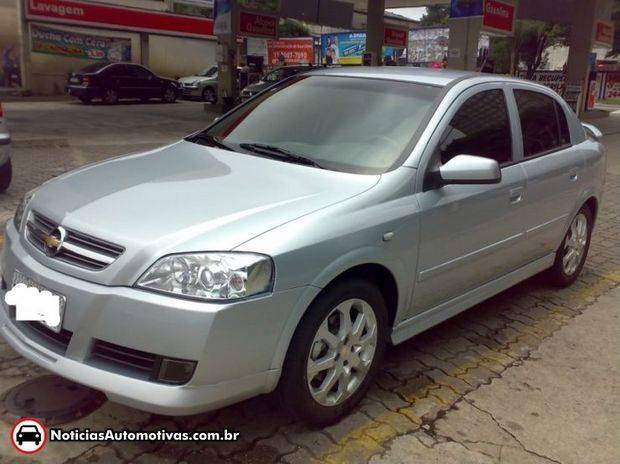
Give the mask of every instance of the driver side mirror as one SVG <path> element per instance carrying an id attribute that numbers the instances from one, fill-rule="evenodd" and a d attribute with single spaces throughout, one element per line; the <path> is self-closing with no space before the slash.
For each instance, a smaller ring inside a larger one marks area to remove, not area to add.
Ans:
<path id="1" fill-rule="evenodd" d="M 502 177 L 500 168 L 498 162 L 492 159 L 478 156 L 466 155 L 457 155 L 439 168 L 439 180 L 442 185 L 451 184 L 493 184 L 501 182 Z"/>

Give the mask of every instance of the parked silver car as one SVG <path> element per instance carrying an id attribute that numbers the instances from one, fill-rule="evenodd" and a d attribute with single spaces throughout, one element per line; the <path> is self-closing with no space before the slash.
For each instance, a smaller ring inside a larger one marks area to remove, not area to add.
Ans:
<path id="1" fill-rule="evenodd" d="M 309 423 L 326 424 L 341 418 L 362 398 L 378 368 L 388 343 L 397 344 L 543 270 L 555 285 L 571 285 L 584 265 L 603 187 L 606 158 L 596 128 L 585 129 L 565 102 L 549 89 L 530 82 L 490 75 L 406 68 L 319 69 L 281 82 L 185 140 L 148 152 L 109 160 L 60 176 L 27 195 L 7 228 L 2 260 L 2 293 L 19 282 L 59 294 L 59 326 L 15 321 L 13 307 L 0 309 L 0 333 L 15 350 L 46 369 L 105 392 L 111 400 L 156 413 L 182 415 L 218 408 L 277 388 L 284 404 Z"/>
<path id="2" fill-rule="evenodd" d="M 11 138 L 9 133 L 3 108 L 0 102 L 0 193 L 6 190 L 10 185 L 12 178 L 12 166 L 10 156 L 10 148 Z"/>
<path id="3" fill-rule="evenodd" d="M 204 101 L 213 103 L 217 103 L 218 87 L 219 82 L 218 75 L 218 66 L 211 66 L 203 70 L 195 75 L 183 77 L 178 80 L 181 91 L 184 98 L 199 98 Z"/>

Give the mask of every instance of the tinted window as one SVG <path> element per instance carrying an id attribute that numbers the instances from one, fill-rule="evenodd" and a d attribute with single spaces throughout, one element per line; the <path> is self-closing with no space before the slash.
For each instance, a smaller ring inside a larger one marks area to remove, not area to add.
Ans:
<path id="1" fill-rule="evenodd" d="M 566 118 L 562 109 L 554 99 L 539 92 L 515 89 L 514 93 L 519 113 L 523 138 L 524 156 L 529 157 L 553 150 L 570 143 L 570 138 Z"/>
<path id="2" fill-rule="evenodd" d="M 205 133 L 217 137 L 236 150 L 244 151 L 240 144 L 259 143 L 277 147 L 311 159 L 328 169 L 360 173 L 381 173 L 391 168 L 408 149 L 409 144 L 441 89 L 433 86 L 376 79 L 324 76 L 309 76 L 304 74 L 276 86 L 276 90 L 268 92 L 240 107 L 228 116 L 220 120 Z"/>
<path id="3" fill-rule="evenodd" d="M 503 91 L 498 89 L 479 92 L 464 102 L 452 119 L 441 139 L 439 146 L 442 165 L 455 156 L 463 154 L 480 156 L 497 160 L 500 164 L 510 162 L 512 158 L 512 144 L 509 120 Z"/>
<path id="4" fill-rule="evenodd" d="M 127 76 L 132 74 L 128 71 L 127 66 L 123 65 L 114 65 L 106 69 L 105 73 L 107 76 L 118 77 L 122 77 Z"/>
<path id="5" fill-rule="evenodd" d="M 151 76 L 152 74 L 151 72 L 144 68 L 140 66 L 129 66 L 129 68 L 132 73 L 135 77 L 143 78 L 147 78 Z"/>

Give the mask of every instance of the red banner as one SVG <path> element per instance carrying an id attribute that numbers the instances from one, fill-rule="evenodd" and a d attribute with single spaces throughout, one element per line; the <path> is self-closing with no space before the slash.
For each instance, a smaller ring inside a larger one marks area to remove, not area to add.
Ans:
<path id="1" fill-rule="evenodd" d="M 271 40 L 267 41 L 268 61 L 268 65 L 289 64 L 301 64 L 308 63 L 312 64 L 314 61 L 314 52 L 313 37 L 306 38 L 292 38 L 276 40 Z"/>
<path id="2" fill-rule="evenodd" d="M 242 11 L 239 13 L 239 34 L 245 36 L 276 38 L 278 33 L 278 17 L 267 15 Z"/>
<path id="3" fill-rule="evenodd" d="M 499 31 L 512 33 L 514 31 L 515 9 L 514 5 L 496 0 L 484 0 L 483 25 L 484 27 Z"/>
<path id="4" fill-rule="evenodd" d="M 602 21 L 597 21 L 595 25 L 595 41 L 600 44 L 608 46 L 613 46 L 614 34 L 614 25 L 612 22 Z"/>
<path id="5" fill-rule="evenodd" d="M 384 26 L 384 38 L 383 45 L 401 48 L 408 48 L 408 30 L 403 29 L 399 29 L 387 26 Z"/>
<path id="6" fill-rule="evenodd" d="M 120 29 L 154 31 L 178 35 L 213 36 L 213 20 L 206 18 L 192 17 L 138 9 L 68 0 L 26 0 L 26 16 L 30 19 L 39 19 L 57 22 L 85 25 L 102 25 L 115 26 Z"/>

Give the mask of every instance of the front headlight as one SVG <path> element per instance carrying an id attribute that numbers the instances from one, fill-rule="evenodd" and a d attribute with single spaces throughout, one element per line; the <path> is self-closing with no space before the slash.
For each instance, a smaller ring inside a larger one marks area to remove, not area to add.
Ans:
<path id="1" fill-rule="evenodd" d="M 136 283 L 137 287 L 173 294 L 182 297 L 222 301 L 238 299 L 272 291 L 274 276 L 274 268 L 272 260 L 268 256 L 251 253 L 233 253 L 201 253 L 169 255 L 158 260 Z"/>
<path id="2" fill-rule="evenodd" d="M 14 218 L 14 224 L 18 231 L 21 229 L 24 213 L 29 203 L 32 199 L 34 195 L 35 191 L 34 189 L 25 194 L 22 199 L 15 211 Z"/>

